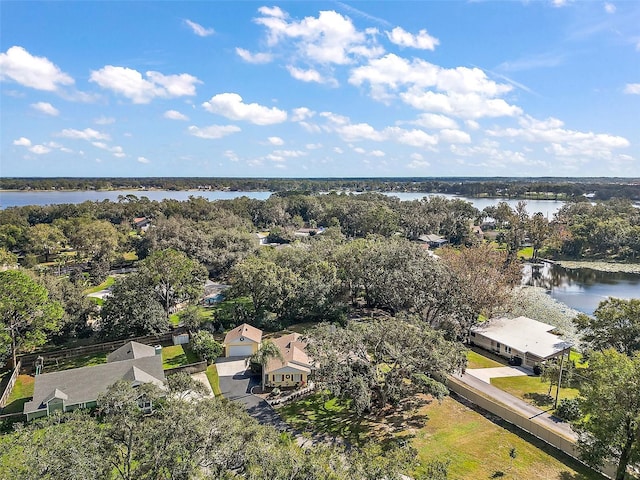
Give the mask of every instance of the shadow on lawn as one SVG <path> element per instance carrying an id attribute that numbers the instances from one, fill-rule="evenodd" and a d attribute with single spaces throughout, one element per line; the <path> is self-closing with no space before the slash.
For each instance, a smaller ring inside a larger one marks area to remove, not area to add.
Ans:
<path id="1" fill-rule="evenodd" d="M 578 474 L 572 474 L 566 471 L 561 473 L 560 480 L 587 480 L 597 478 L 604 480 L 608 478 L 586 466 L 582 463 L 538 438 L 511 424 L 463 398 L 451 391 L 451 398 L 480 414 L 493 423 L 506 430 L 518 436 L 564 464 L 575 470 Z"/>

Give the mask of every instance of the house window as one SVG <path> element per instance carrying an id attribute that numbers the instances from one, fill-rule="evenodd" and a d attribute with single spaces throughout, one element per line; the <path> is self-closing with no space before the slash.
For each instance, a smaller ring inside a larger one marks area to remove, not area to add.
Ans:
<path id="1" fill-rule="evenodd" d="M 476 335 L 475 332 L 470 332 L 470 336 L 473 337 L 477 336 Z"/>
<path id="2" fill-rule="evenodd" d="M 496 344 L 496 347 L 499 352 L 500 351 L 501 345 L 498 341 Z"/>
<path id="3" fill-rule="evenodd" d="M 505 346 L 505 350 L 507 353 L 511 353 L 511 347 Z"/>

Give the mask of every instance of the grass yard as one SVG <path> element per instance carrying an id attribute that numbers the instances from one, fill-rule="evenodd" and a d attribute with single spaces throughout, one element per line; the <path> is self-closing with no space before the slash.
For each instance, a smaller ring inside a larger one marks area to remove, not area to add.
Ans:
<path id="1" fill-rule="evenodd" d="M 215 396 L 217 397 L 222 395 L 221 390 L 219 384 L 219 378 L 216 366 L 217 365 L 213 364 L 208 367 L 206 371 L 206 375 Z"/>
<path id="2" fill-rule="evenodd" d="M 172 345 L 174 346 L 163 347 L 162 351 L 163 369 L 168 369 L 197 362 L 200 360 L 197 356 L 188 346 L 178 345 Z"/>
<path id="3" fill-rule="evenodd" d="M 3 414 L 14 413 L 22 413 L 24 405 L 33 395 L 35 378 L 28 375 L 19 375 L 17 379 L 14 387 L 7 401 L 6 405 L 2 411 Z"/>
<path id="4" fill-rule="evenodd" d="M 86 295 L 93 293 L 95 293 L 110 287 L 111 286 L 115 283 L 115 277 L 111 276 L 109 276 L 105 281 L 98 285 L 87 289 L 82 292 Z"/>
<path id="5" fill-rule="evenodd" d="M 45 360 L 44 369 L 43 373 L 47 373 L 81 367 L 93 366 L 106 363 L 107 352 L 95 353 L 74 358 L 54 360 Z"/>
<path id="6" fill-rule="evenodd" d="M 553 401 L 549 402 L 547 396 L 549 389 L 549 382 L 541 382 L 540 377 L 528 376 L 513 377 L 495 378 L 491 379 L 491 384 L 500 389 L 510 394 L 539 407 L 552 407 Z M 561 388 L 559 400 L 566 398 L 576 398 L 579 394 L 579 390 L 574 388 Z M 556 390 L 553 386 L 551 393 L 552 397 L 555 398 Z"/>
<path id="7" fill-rule="evenodd" d="M 331 436 L 339 436 L 356 445 L 369 441 L 383 442 L 391 437 L 400 437 L 410 441 L 418 453 L 418 460 L 423 466 L 434 460 L 450 461 L 448 478 L 464 480 L 499 478 L 513 478 L 533 480 L 603 480 L 604 478 L 588 469 L 576 461 L 548 446 L 541 441 L 497 419 L 493 421 L 449 396 L 441 402 L 430 401 L 425 397 L 418 397 L 400 409 L 386 412 L 377 418 L 357 416 L 349 408 L 349 404 L 317 394 L 303 400 L 278 408 L 280 415 L 295 428 L 302 431 L 318 432 Z M 516 448 L 516 457 L 511 465 L 510 448 Z M 423 473 L 419 467 L 415 474 Z"/>
<path id="8" fill-rule="evenodd" d="M 176 313 L 169 315 L 169 322 L 175 327 L 177 327 L 178 326 L 180 322 L 180 318 L 178 314 Z"/>
<path id="9" fill-rule="evenodd" d="M 532 246 L 528 246 L 523 248 L 518 251 L 518 257 L 527 260 L 532 258 L 533 256 L 533 248 Z"/>
<path id="10" fill-rule="evenodd" d="M 318 432 L 331 436 L 341 437 L 354 444 L 359 444 L 368 437 L 364 434 L 371 430 L 371 424 L 363 417 L 355 414 L 349 407 L 349 402 L 343 402 L 335 398 L 328 398 L 322 394 L 318 393 L 301 400 L 279 408 L 278 411 L 282 418 L 296 429 L 301 431 Z"/>
<path id="11" fill-rule="evenodd" d="M 436 459 L 449 460 L 449 478 L 468 480 L 499 478 L 513 478 L 533 480 L 599 480 L 605 478 L 588 469 L 573 459 L 552 449 L 536 438 L 520 432 L 516 433 L 493 422 L 474 410 L 449 397 L 441 403 L 433 402 L 421 408 L 419 412 L 428 417 L 426 425 L 413 433 L 412 438 L 413 445 L 418 451 L 419 461 L 423 464 Z M 516 449 L 516 456 L 512 464 L 509 453 L 512 448 Z"/>
<path id="12" fill-rule="evenodd" d="M 504 365 L 498 362 L 484 356 L 472 350 L 467 350 L 467 368 L 471 369 L 488 368 L 503 367 Z"/>

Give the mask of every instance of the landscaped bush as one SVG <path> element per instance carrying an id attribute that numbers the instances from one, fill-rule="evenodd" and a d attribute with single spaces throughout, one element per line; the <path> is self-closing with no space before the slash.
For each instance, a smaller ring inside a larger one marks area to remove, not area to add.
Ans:
<path id="1" fill-rule="evenodd" d="M 565 420 L 569 421 L 573 421 L 581 418 L 582 414 L 580 408 L 578 399 L 562 399 L 559 404 L 555 412 L 555 415 Z"/>
<path id="2" fill-rule="evenodd" d="M 192 335 L 191 340 L 191 348 L 202 360 L 206 360 L 210 364 L 223 353 L 223 346 L 215 340 L 214 336 L 209 331 L 202 330 Z"/>

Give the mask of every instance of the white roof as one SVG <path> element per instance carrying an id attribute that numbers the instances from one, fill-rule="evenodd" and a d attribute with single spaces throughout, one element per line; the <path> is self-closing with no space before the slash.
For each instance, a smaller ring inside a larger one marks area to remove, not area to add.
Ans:
<path id="1" fill-rule="evenodd" d="M 558 336 L 550 333 L 556 327 L 525 317 L 521 316 L 513 319 L 501 318 L 494 318 L 475 327 L 471 330 L 497 342 L 526 353 L 531 353 L 543 359 L 551 357 L 572 346 L 572 343 L 564 340 Z"/>

